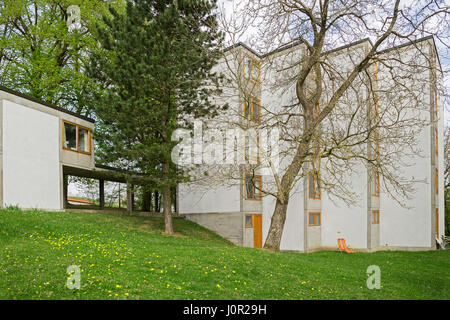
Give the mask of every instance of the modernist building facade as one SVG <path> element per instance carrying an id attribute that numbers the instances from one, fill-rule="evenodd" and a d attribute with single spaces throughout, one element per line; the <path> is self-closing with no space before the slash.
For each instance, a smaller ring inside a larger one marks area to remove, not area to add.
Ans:
<path id="1" fill-rule="evenodd" d="M 62 108 L 0 86 L 0 116 L 1 122 L 0 143 L 0 202 L 3 208 L 11 206 L 17 206 L 23 209 L 42 209 L 54 211 L 64 211 L 67 203 L 67 177 L 71 175 L 99 179 L 100 208 L 104 207 L 104 181 L 127 182 L 126 175 L 116 172 L 111 168 L 94 163 L 94 142 L 93 138 L 94 120 L 90 118 L 78 115 Z M 127 196 L 132 200 L 132 195 L 130 191 Z"/>
<path id="2" fill-rule="evenodd" d="M 418 132 L 417 142 L 423 152 L 419 155 L 400 162 L 409 163 L 401 168 L 403 175 L 414 182 L 414 196 L 401 202 L 395 200 L 384 187 L 383 179 L 377 171 L 369 165 L 358 164 L 346 178 L 357 197 L 351 203 L 338 199 L 333 199 L 321 183 L 321 170 L 311 170 L 312 163 L 303 168 L 303 178 L 299 179 L 291 193 L 280 249 L 304 252 L 337 248 L 337 238 L 344 238 L 351 248 L 362 251 L 391 250 L 430 250 L 436 248 L 436 238 L 444 234 L 443 139 L 443 104 L 437 89 L 440 66 L 433 38 L 428 37 L 406 44 L 379 52 L 380 61 L 394 55 L 403 57 L 420 52 L 429 67 L 411 76 L 417 80 L 424 79 L 420 99 L 426 110 L 416 115 L 428 123 Z M 275 198 L 260 191 L 273 178 L 242 166 L 238 169 L 240 182 L 202 184 L 200 179 L 178 186 L 178 208 L 181 215 L 214 231 L 240 246 L 261 247 L 267 236 L 275 203 Z M 281 69 L 283 59 L 294 59 L 304 53 L 302 43 L 289 46 L 262 56 L 243 44 L 239 44 L 229 49 L 217 69 L 226 72 L 234 68 L 233 74 L 240 75 L 232 81 L 242 82 L 239 88 L 224 89 L 223 100 L 230 103 L 230 111 L 221 119 L 232 118 L 241 123 L 256 122 L 277 105 L 277 98 L 287 105 L 295 99 L 295 91 L 286 87 L 274 92 L 270 83 L 274 73 Z M 356 57 L 356 52 L 367 52 L 373 44 L 368 40 L 363 40 L 328 52 L 329 57 L 339 63 L 351 65 L 352 56 Z M 395 70 L 379 63 L 369 69 L 369 75 L 380 92 L 388 85 L 377 79 Z M 374 120 L 378 117 L 378 108 L 382 109 L 382 99 L 367 107 L 367 112 L 374 112 Z M 377 142 L 370 140 L 362 147 L 369 154 L 380 148 Z M 247 160 L 247 141 L 245 137 L 241 148 Z M 243 86 L 250 94 L 242 94 Z"/>

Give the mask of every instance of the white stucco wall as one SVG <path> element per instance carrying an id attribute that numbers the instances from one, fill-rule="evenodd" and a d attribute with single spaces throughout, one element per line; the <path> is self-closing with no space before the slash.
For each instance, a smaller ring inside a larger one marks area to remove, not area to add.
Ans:
<path id="1" fill-rule="evenodd" d="M 11 102 L 3 99 L 3 205 L 17 205 L 22 208 L 38 208 L 54 210 L 61 210 L 59 151 L 60 130 L 58 117 Z"/>
<path id="2" fill-rule="evenodd" d="M 240 191 L 238 186 L 208 186 L 204 186 L 206 187 L 184 184 L 180 184 L 179 189 L 179 210 L 180 214 L 218 212 L 224 213 L 227 212 L 240 212 Z"/>
<path id="3" fill-rule="evenodd" d="M 355 192 L 356 196 L 350 205 L 335 197 L 331 201 L 329 194 L 325 191 L 322 196 L 322 247 L 337 247 L 337 238 L 345 238 L 346 244 L 353 248 L 367 248 L 367 170 L 362 164 L 355 165 L 355 172 L 349 175 L 347 183 L 351 191 Z"/>

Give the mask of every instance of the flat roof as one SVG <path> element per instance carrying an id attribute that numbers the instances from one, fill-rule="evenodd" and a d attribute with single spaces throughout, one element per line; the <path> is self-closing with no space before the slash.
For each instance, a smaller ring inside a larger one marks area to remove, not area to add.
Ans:
<path id="1" fill-rule="evenodd" d="M 278 48 L 264 54 L 260 54 L 245 44 L 241 42 L 239 42 L 224 49 L 224 52 L 228 51 L 234 48 L 241 46 L 260 58 L 263 58 L 275 53 L 283 51 L 301 44 L 301 41 L 294 41 L 293 43 L 282 45 Z M 402 48 L 403 47 L 431 39 L 435 48 L 435 49 L 439 63 L 440 63 L 439 55 L 436 46 L 433 35 L 429 35 L 421 38 L 403 43 L 399 45 L 377 51 L 376 54 L 384 54 L 390 51 Z M 373 44 L 369 38 L 365 38 L 360 40 L 323 52 L 322 54 L 327 54 L 339 51 L 362 43 L 368 41 L 373 47 Z"/>
<path id="2" fill-rule="evenodd" d="M 79 118 L 87 121 L 95 124 L 95 120 L 86 116 L 81 115 L 74 112 L 66 109 L 47 102 L 36 98 L 32 96 L 25 94 L 19 92 L 0 85 L 0 90 L 8 93 L 40 104 L 48 107 L 55 110 L 60 111 Z"/>

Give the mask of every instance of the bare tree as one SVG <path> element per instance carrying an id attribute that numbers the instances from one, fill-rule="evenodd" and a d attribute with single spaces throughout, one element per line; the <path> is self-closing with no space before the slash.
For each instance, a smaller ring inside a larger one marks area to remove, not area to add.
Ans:
<path id="1" fill-rule="evenodd" d="M 349 203 L 357 196 L 351 188 L 351 174 L 360 174 L 355 169 L 359 163 L 371 173 L 370 181 L 379 187 L 381 176 L 383 189 L 402 205 L 402 199 L 410 197 L 414 191 L 414 181 L 403 178 L 401 168 L 408 165 L 408 160 L 423 153 L 417 140 L 422 129 L 437 121 L 437 115 L 431 117 L 429 92 L 424 87 L 442 94 L 443 88 L 435 87 L 443 75 L 434 48 L 420 39 L 432 34 L 441 47 L 448 47 L 448 20 L 449 6 L 442 1 L 414 1 L 404 4 L 400 1 L 338 1 L 260 0 L 241 4 L 230 20 L 223 18 L 222 22 L 231 46 L 224 54 L 224 67 L 228 68 L 231 88 L 220 97 L 239 107 L 246 96 L 261 89 L 242 77 L 243 64 L 241 52 L 236 45 L 251 27 L 259 32 L 257 38 L 253 32 L 248 40 L 259 61 L 265 89 L 279 100 L 263 101 L 261 108 L 264 112 L 257 124 L 242 121 L 243 107 L 231 108 L 231 113 L 217 119 L 213 127 L 217 127 L 218 123 L 246 128 L 280 128 L 281 145 L 278 154 L 281 164 L 279 170 L 272 170 L 273 179 L 255 187 L 264 195 L 273 195 L 276 201 L 268 234 L 264 248 L 279 249 L 291 192 L 301 179 L 317 173 L 320 188 Z M 240 167 L 213 167 L 216 173 L 199 180 L 243 184 L 243 171 L 254 172 L 261 168 L 263 162 L 270 167 L 270 161 L 260 161 Z M 353 42 L 349 48 L 335 48 Z M 264 158 L 265 150 L 259 150 L 259 155 Z M 297 51 L 288 48 L 299 47 Z"/>

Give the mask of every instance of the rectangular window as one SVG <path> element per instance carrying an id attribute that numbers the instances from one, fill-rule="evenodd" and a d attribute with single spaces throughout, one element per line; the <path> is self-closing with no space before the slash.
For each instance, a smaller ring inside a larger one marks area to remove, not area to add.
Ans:
<path id="1" fill-rule="evenodd" d="M 259 146 L 259 137 L 251 136 L 245 136 L 244 145 L 245 152 L 244 154 L 245 160 L 254 164 L 256 164 L 260 162 Z"/>
<path id="2" fill-rule="evenodd" d="M 257 123 L 261 122 L 260 121 L 261 111 L 261 101 L 258 99 L 249 95 L 247 95 L 244 99 L 244 118 L 247 120 L 253 121 Z"/>
<path id="3" fill-rule="evenodd" d="M 372 172 L 372 195 L 378 197 L 379 197 L 380 191 L 380 180 L 378 171 L 374 170 Z"/>
<path id="4" fill-rule="evenodd" d="M 256 82 L 260 82 L 260 66 L 258 62 L 246 55 L 244 55 L 243 62 L 244 66 L 243 70 L 244 78 L 248 80 L 252 80 Z"/>
<path id="5" fill-rule="evenodd" d="M 64 123 L 64 147 L 65 149 L 69 149 L 75 151 L 77 151 L 77 126 L 69 123 Z"/>
<path id="6" fill-rule="evenodd" d="M 251 70 L 252 62 L 251 58 L 245 55 L 244 56 L 244 76 L 246 79 L 250 79 L 251 75 Z"/>
<path id="7" fill-rule="evenodd" d="M 438 154 L 438 131 L 439 130 L 435 129 L 435 152 L 437 156 Z"/>
<path id="8" fill-rule="evenodd" d="M 261 200 L 261 196 L 262 178 L 261 176 L 257 175 L 246 174 L 245 179 L 245 199 L 248 200 Z"/>
<path id="9" fill-rule="evenodd" d="M 309 198 L 314 199 L 320 199 L 321 197 L 320 177 L 321 176 L 317 173 L 309 173 L 308 176 L 308 182 Z"/>
<path id="10" fill-rule="evenodd" d="M 435 182 L 436 186 L 435 184 L 436 194 L 440 193 L 439 192 L 439 188 L 438 177 L 438 169 L 435 169 L 435 180 L 436 184 Z"/>
<path id="11" fill-rule="evenodd" d="M 63 149 L 82 153 L 89 154 L 91 153 L 91 134 L 89 129 L 69 122 L 63 121 Z"/>
<path id="12" fill-rule="evenodd" d="M 379 210 L 373 210 L 372 213 L 372 223 L 375 224 L 379 224 Z"/>
<path id="13" fill-rule="evenodd" d="M 253 226 L 253 222 L 252 215 L 245 215 L 245 228 L 252 228 Z"/>
<path id="14" fill-rule="evenodd" d="M 321 214 L 318 212 L 310 212 L 308 216 L 308 225 L 311 226 L 320 226 L 321 224 Z"/>

